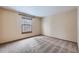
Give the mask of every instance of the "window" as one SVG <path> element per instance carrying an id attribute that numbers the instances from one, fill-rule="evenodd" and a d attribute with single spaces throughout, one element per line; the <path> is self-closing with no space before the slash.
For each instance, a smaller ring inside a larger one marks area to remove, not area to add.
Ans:
<path id="1" fill-rule="evenodd" d="M 32 33 L 32 18 L 31 17 L 23 16 L 22 17 L 22 22 L 21 20 L 22 23 L 21 24 L 22 28 L 21 26 L 22 34 L 28 33 Z"/>

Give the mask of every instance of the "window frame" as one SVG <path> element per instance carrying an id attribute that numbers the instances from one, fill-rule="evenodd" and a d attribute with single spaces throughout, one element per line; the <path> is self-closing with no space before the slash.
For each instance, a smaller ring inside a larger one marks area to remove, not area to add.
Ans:
<path id="1" fill-rule="evenodd" d="M 24 24 L 23 23 L 21 23 L 21 32 L 22 34 L 26 34 L 26 33 L 32 33 L 32 18 L 31 17 L 22 16 L 22 21 L 25 20 L 27 21 L 27 20 L 31 20 L 31 24 L 29 23 L 30 26 L 29 28 L 30 30 L 29 31 L 26 31 L 25 32 L 23 31 L 24 30 L 24 25 L 28 25 L 28 23 L 26 24 L 25 21 Z M 28 26 L 25 26 L 28 27 Z M 30 27 L 31 27 L 31 28 Z"/>

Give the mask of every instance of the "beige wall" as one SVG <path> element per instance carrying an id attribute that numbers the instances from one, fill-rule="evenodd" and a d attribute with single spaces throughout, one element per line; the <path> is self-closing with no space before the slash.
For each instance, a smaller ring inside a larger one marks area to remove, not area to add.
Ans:
<path id="1" fill-rule="evenodd" d="M 40 26 L 41 28 L 40 23 L 40 19 L 38 18 L 33 18 L 32 23 L 33 21 L 32 29 L 32 33 L 22 34 L 21 33 L 21 25 L 20 24 L 21 20 L 21 16 L 19 15 L 18 14 L 18 13 L 6 10 L 1 9 L 0 12 L 2 12 L 0 15 L 0 21 L 2 24 L 3 25 L 0 24 L 0 29 L 2 29 L 2 31 L 0 30 L 2 32 L 1 36 L 2 34 L 1 38 L 2 37 L 0 40 L 0 43 L 6 42 L 18 39 L 27 37 L 31 36 L 38 35 L 41 33 L 41 29 Z M 2 20 L 1 18 L 2 15 Z"/>
<path id="2" fill-rule="evenodd" d="M 77 40 L 77 10 L 76 9 L 63 13 L 52 16 L 45 17 L 42 21 L 42 33 L 45 35 L 58 38 L 71 41 L 76 42 Z"/>
<path id="3" fill-rule="evenodd" d="M 78 49 L 79 51 L 79 6 L 77 9 L 77 37 Z"/>
<path id="4" fill-rule="evenodd" d="M 1 21 L 2 17 L 1 16 L 1 11 L 0 14 L 0 40 L 1 38 L 1 24 L 2 26 Z"/>

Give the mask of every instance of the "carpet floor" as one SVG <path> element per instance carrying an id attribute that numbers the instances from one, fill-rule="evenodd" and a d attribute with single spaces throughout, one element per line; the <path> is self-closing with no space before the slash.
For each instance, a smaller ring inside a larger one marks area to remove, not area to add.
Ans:
<path id="1" fill-rule="evenodd" d="M 10 43 L 6 44 L 0 45 L 0 53 L 78 53 L 77 48 L 78 50 L 77 45 L 77 43 L 72 42 L 59 39 L 45 36 L 38 36 L 34 37 L 25 39 Z"/>

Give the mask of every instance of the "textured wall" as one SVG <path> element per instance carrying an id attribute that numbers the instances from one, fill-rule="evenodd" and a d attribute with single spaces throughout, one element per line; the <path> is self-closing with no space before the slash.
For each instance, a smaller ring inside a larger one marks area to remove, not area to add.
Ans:
<path id="1" fill-rule="evenodd" d="M 2 15 L 2 20 L 0 17 L 0 21 L 2 24 L 0 29 L 2 29 L 1 33 L 2 32 L 1 36 L 2 34 L 1 38 L 2 37 L 0 40 L 0 43 L 6 42 L 18 39 L 31 36 L 38 35 L 41 33 L 41 29 L 40 26 L 41 28 L 40 23 L 40 19 L 38 18 L 33 18 L 32 23 L 33 21 L 32 25 L 33 23 L 32 28 L 32 33 L 22 34 L 21 33 L 21 25 L 20 24 L 21 20 L 21 16 L 19 15 L 18 14 L 18 13 L 7 10 L 0 9 L 1 14 L 0 15 L 1 17 Z"/>
<path id="2" fill-rule="evenodd" d="M 77 10 L 76 9 L 63 13 L 51 16 L 45 17 L 42 21 L 42 33 L 45 35 L 58 38 L 71 41 L 76 42 L 77 42 Z"/>

